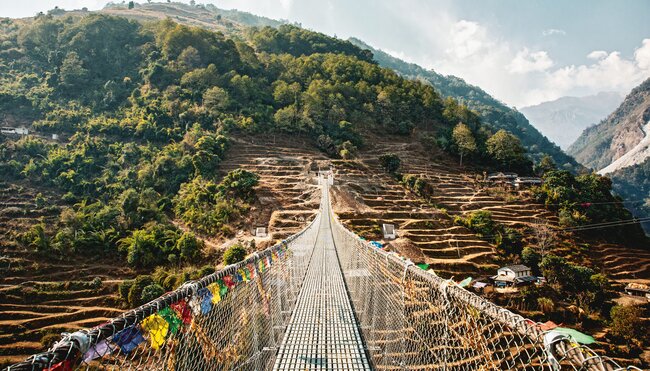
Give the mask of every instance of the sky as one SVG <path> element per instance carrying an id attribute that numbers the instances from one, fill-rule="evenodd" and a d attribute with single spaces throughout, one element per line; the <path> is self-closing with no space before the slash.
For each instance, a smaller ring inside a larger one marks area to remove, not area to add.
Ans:
<path id="1" fill-rule="evenodd" d="M 212 3 L 221 8 L 242 10 L 276 19 L 299 23 L 304 27 L 341 38 L 356 37 L 397 57 L 444 74 L 453 74 L 479 86 L 508 105 L 519 107 L 536 104 L 566 96 L 579 96 L 595 94 L 602 91 L 614 91 L 624 94 L 650 76 L 650 0 L 640 0 L 376 0 L 197 0 L 197 3 Z M 92 10 L 101 8 L 107 0 L 0 0 L 0 17 L 26 17 L 57 6 L 67 9 L 86 7 Z"/>

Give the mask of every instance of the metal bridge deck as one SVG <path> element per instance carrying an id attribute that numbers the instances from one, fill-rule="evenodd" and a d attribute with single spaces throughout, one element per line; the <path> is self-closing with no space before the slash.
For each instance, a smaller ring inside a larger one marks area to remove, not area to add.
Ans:
<path id="1" fill-rule="evenodd" d="M 370 370 L 371 368 L 366 355 L 359 329 L 357 325 L 346 289 L 334 244 L 330 223 L 329 202 L 323 202 L 323 209 L 319 233 L 311 259 L 297 303 L 276 359 L 274 370 Z M 323 197 L 327 197 L 325 191 Z"/>

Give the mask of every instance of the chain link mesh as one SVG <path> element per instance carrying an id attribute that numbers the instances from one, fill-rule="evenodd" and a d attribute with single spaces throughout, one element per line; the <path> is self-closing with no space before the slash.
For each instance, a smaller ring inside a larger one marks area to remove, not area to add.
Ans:
<path id="1" fill-rule="evenodd" d="M 420 269 L 411 262 L 373 246 L 348 230 L 332 215 L 332 230 L 349 294 L 373 365 L 377 370 L 514 370 L 552 370 L 569 369 L 592 370 L 625 370 L 621 366 L 560 334 L 542 331 L 539 325 L 494 304 L 460 287 L 453 282 Z"/>

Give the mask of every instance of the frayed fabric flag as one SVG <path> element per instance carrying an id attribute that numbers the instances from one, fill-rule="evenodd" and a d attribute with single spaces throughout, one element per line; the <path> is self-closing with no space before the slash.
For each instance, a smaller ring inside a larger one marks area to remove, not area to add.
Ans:
<path id="1" fill-rule="evenodd" d="M 217 283 L 219 285 L 220 291 L 220 295 L 222 298 L 226 296 L 228 289 L 227 285 L 221 280 L 218 280 Z"/>
<path id="2" fill-rule="evenodd" d="M 187 325 L 191 323 L 192 321 L 192 315 L 191 310 L 188 305 L 184 298 L 178 302 L 171 305 L 172 310 L 176 312 L 176 313 L 180 318 L 183 324 Z"/>
<path id="3" fill-rule="evenodd" d="M 177 313 L 177 312 L 170 308 L 164 308 L 157 313 L 168 323 L 169 327 L 169 332 L 172 336 L 177 333 L 182 323 L 182 320 Z"/>
<path id="4" fill-rule="evenodd" d="M 50 367 L 44 370 L 47 371 L 72 371 L 73 369 L 73 362 L 70 360 L 65 360 Z"/>
<path id="5" fill-rule="evenodd" d="M 260 273 L 264 273 L 265 269 L 265 264 L 264 260 L 260 259 L 258 263 L 258 269 Z"/>
<path id="6" fill-rule="evenodd" d="M 236 284 L 234 281 L 232 276 L 230 275 L 228 275 L 223 278 L 223 281 L 225 285 L 226 285 L 228 289 L 232 289 Z"/>
<path id="7" fill-rule="evenodd" d="M 195 316 L 201 314 L 207 314 L 211 310 L 212 306 L 212 293 L 206 288 L 204 288 L 199 290 L 196 296 L 190 301 L 190 305 Z"/>
<path id="8" fill-rule="evenodd" d="M 212 283 L 214 284 L 211 284 L 207 287 L 209 291 L 210 291 L 212 295 L 212 299 L 211 300 L 212 304 L 216 304 L 220 302 L 221 301 L 221 297 L 219 285 L 216 283 Z"/>
<path id="9" fill-rule="evenodd" d="M 112 341 L 118 345 L 123 353 L 129 353 L 145 340 L 140 330 L 135 324 L 126 328 L 113 336 Z"/>
<path id="10" fill-rule="evenodd" d="M 90 347 L 84 355 L 82 360 L 85 362 L 89 362 L 95 359 L 100 358 L 112 354 L 114 350 L 111 346 L 106 339 L 105 339 Z"/>
<path id="11" fill-rule="evenodd" d="M 148 335 L 149 342 L 152 349 L 157 350 L 161 348 L 164 344 L 169 330 L 169 325 L 162 316 L 156 313 L 147 317 L 142 321 L 141 326 L 142 330 Z"/>

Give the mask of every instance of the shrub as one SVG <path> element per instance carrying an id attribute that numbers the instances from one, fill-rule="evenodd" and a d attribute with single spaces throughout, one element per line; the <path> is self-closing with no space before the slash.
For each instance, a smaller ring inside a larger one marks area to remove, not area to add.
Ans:
<path id="1" fill-rule="evenodd" d="M 495 235 L 496 223 L 493 221 L 491 212 L 484 210 L 479 210 L 472 212 L 466 217 L 455 217 L 455 223 L 463 225 L 474 232 L 481 237 L 490 237 Z"/>
<path id="2" fill-rule="evenodd" d="M 382 155 L 379 158 L 379 160 L 381 165 L 388 173 L 395 174 L 399 169 L 401 165 L 401 160 L 398 155 L 393 153 Z"/>
<path id="3" fill-rule="evenodd" d="M 611 318 L 610 330 L 613 335 L 624 340 L 629 343 L 633 340 L 643 340 L 643 336 L 647 336 L 645 325 L 642 319 L 643 314 L 641 308 L 637 306 L 627 306 L 617 305 L 611 308 L 610 314 Z"/>
<path id="4" fill-rule="evenodd" d="M 224 264 L 228 265 L 236 263 L 241 261 L 245 259 L 247 252 L 245 248 L 240 242 L 229 247 L 225 252 L 223 258 Z"/>
<path id="5" fill-rule="evenodd" d="M 129 293 L 135 281 L 133 280 L 123 280 L 118 286 L 118 290 L 120 298 L 124 301 L 128 303 L 128 299 Z"/>
<path id="6" fill-rule="evenodd" d="M 133 284 L 130 289 L 128 295 L 128 302 L 130 306 L 135 307 L 145 303 L 142 300 L 142 294 L 144 289 L 148 286 L 154 284 L 152 277 L 148 275 L 140 275 L 134 280 Z"/>
<path id="7" fill-rule="evenodd" d="M 90 283 L 90 287 L 93 289 L 97 289 L 101 288 L 102 284 L 102 281 L 100 277 L 95 277 Z"/>
<path id="8" fill-rule="evenodd" d="M 184 232 L 181 236 L 176 243 L 176 249 L 180 254 L 180 258 L 184 261 L 194 261 L 200 257 L 202 252 L 203 246 L 203 242 L 199 240 L 195 237 L 193 233 L 189 232 Z"/>
<path id="9" fill-rule="evenodd" d="M 541 297 L 537 299 L 538 306 L 540 310 L 546 314 L 547 314 L 553 311 L 554 307 L 554 303 L 552 299 L 545 297 Z"/>
<path id="10" fill-rule="evenodd" d="M 163 295 L 165 291 L 161 285 L 157 284 L 152 284 L 145 287 L 142 291 L 140 299 L 141 304 L 147 303 Z"/>

